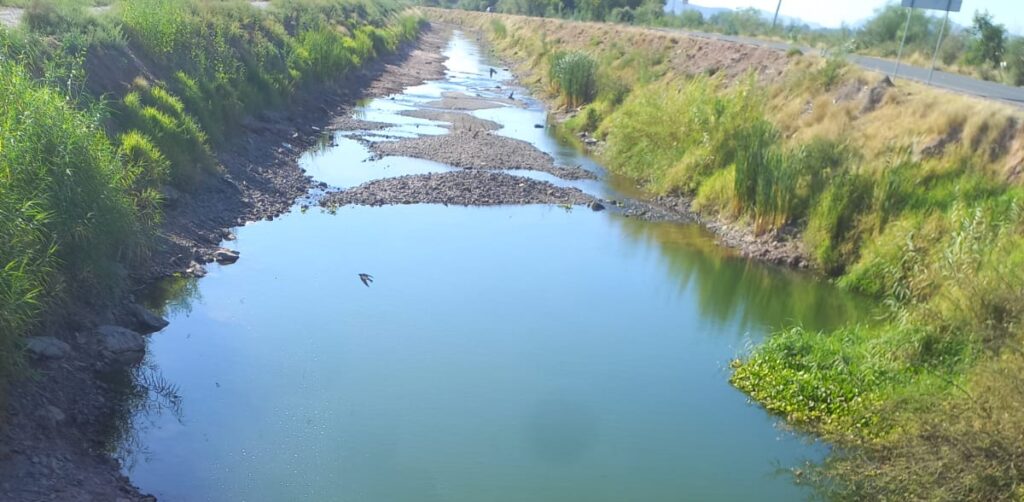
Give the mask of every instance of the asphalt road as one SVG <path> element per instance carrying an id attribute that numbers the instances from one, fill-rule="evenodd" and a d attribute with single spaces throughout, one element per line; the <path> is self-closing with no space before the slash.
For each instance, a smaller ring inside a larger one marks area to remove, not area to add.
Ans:
<path id="1" fill-rule="evenodd" d="M 935 87 L 978 97 L 997 100 L 1024 107 L 1024 87 L 1016 87 L 977 79 L 967 76 L 936 70 L 933 75 L 930 85 Z M 672 30 L 666 29 L 662 31 L 678 32 L 693 36 L 773 48 L 784 51 L 796 47 L 807 53 L 816 51 L 816 49 L 784 42 L 685 30 Z M 863 68 L 892 76 L 896 65 L 896 61 L 854 54 L 848 56 L 851 61 Z M 927 84 L 929 69 L 910 65 L 904 62 L 900 67 L 897 79 L 905 78 Z"/>

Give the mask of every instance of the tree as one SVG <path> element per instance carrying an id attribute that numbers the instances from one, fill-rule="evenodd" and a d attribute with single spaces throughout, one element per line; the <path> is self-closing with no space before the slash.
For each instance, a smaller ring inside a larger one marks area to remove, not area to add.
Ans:
<path id="1" fill-rule="evenodd" d="M 1006 56 L 1007 68 L 1009 72 L 1010 81 L 1012 85 L 1024 86 L 1024 37 L 1016 37 L 1007 44 Z"/>
<path id="2" fill-rule="evenodd" d="M 996 68 L 1002 63 L 1006 45 L 1006 30 L 1004 26 L 994 23 L 991 15 L 986 11 L 984 12 L 975 12 L 973 23 L 969 31 L 972 36 L 968 52 L 968 58 L 971 63 L 979 65 L 990 64 Z"/>
<path id="3" fill-rule="evenodd" d="M 683 27 L 692 29 L 701 28 L 704 24 L 704 16 L 699 10 L 685 10 L 680 16 L 680 22 Z"/>
<path id="4" fill-rule="evenodd" d="M 859 35 L 859 44 L 862 48 L 871 49 L 885 55 L 895 55 L 900 42 L 903 37 L 904 28 L 907 24 L 907 10 L 893 3 L 876 12 L 875 16 L 866 22 Z M 906 39 L 907 46 L 916 49 L 925 49 L 934 42 L 933 32 L 935 32 L 933 20 L 926 15 L 921 9 L 914 9 L 911 13 Z"/>

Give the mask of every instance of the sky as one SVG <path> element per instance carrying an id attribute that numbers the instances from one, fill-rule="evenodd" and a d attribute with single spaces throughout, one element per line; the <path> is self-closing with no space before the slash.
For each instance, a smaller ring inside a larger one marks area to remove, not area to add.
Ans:
<path id="1" fill-rule="evenodd" d="M 837 27 L 845 21 L 849 24 L 853 24 L 871 16 L 875 10 L 886 4 L 888 0 L 782 0 L 781 15 L 796 17 L 830 27 Z M 964 0 L 961 12 L 952 14 L 950 20 L 964 26 L 969 25 L 975 10 L 988 10 L 993 16 L 996 22 L 1004 25 L 1012 32 L 1024 35 L 1024 0 Z M 778 0 L 690 0 L 694 4 L 711 7 L 724 7 L 735 8 L 754 7 L 767 11 L 774 12 Z"/>

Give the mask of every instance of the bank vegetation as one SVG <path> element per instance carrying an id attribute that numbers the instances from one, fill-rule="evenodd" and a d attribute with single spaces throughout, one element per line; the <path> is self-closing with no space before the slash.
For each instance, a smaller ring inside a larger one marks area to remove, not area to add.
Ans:
<path id="1" fill-rule="evenodd" d="M 1024 303 L 1024 194 L 1019 183 L 1024 164 L 1024 114 L 1020 109 L 884 78 L 849 66 L 842 58 L 826 59 L 614 25 L 430 9 L 429 16 L 484 31 L 501 54 L 518 62 L 525 78 L 563 107 L 560 129 L 573 138 L 583 134 L 603 141 L 598 153 L 610 169 L 640 181 L 653 193 L 688 198 L 694 211 L 760 238 L 785 239 L 794 234 L 816 269 L 846 288 L 878 299 L 878 319 L 825 332 L 783 326 L 764 343 L 733 363 L 732 383 L 768 409 L 802 429 L 819 433 L 836 445 L 836 452 L 822 465 L 801 473 L 797 481 L 817 483 L 823 495 L 837 499 L 1020 500 L 1024 494 L 1024 354 L 1021 350 Z M 579 93 L 563 74 L 568 58 L 590 77 L 573 76 L 571 82 L 596 82 L 596 88 Z"/>
<path id="2" fill-rule="evenodd" d="M 160 228 L 164 201 L 171 193 L 188 193 L 221 174 L 215 152 L 247 115 L 288 105 L 290 99 L 327 81 L 339 79 L 417 36 L 422 18 L 401 3 L 360 0 L 275 0 L 260 7 L 241 0 L 122 0 L 99 12 L 89 8 L 92 2 L 68 0 L 35 0 L 27 2 L 19 28 L 0 28 L 0 390 L 23 363 L 21 339 L 59 316 L 72 304 L 99 308 L 125 291 L 127 272 L 145 264 Z"/>

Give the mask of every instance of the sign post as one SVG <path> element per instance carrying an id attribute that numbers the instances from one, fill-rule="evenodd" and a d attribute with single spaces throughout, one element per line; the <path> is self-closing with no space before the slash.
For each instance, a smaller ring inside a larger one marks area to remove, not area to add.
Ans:
<path id="1" fill-rule="evenodd" d="M 776 27 L 780 10 L 781 8 L 781 4 L 782 0 L 779 0 L 777 6 L 774 16 L 772 26 L 773 31 Z"/>
<path id="2" fill-rule="evenodd" d="M 938 10 L 945 11 L 945 18 L 941 27 L 937 44 L 933 55 L 932 64 L 929 73 L 928 82 L 930 83 L 934 72 L 934 68 L 937 60 L 937 54 L 940 47 L 949 16 L 949 12 L 959 12 L 962 7 L 962 0 L 902 0 L 902 6 L 908 8 L 907 18 L 900 46 L 898 51 L 897 60 L 893 77 L 893 81 L 897 77 L 901 63 L 902 54 L 904 49 L 912 14 L 914 8 L 920 8 L 930 10 Z"/>

